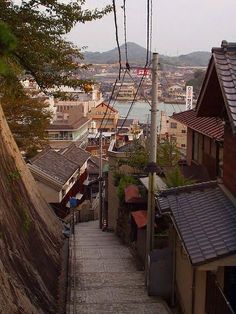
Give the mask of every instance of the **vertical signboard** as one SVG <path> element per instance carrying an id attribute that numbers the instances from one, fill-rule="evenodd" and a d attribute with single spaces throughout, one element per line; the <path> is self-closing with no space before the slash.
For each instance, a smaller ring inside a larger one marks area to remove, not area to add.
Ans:
<path id="1" fill-rule="evenodd" d="M 192 109 L 193 97 L 193 86 L 186 86 L 186 110 L 188 110 Z"/>

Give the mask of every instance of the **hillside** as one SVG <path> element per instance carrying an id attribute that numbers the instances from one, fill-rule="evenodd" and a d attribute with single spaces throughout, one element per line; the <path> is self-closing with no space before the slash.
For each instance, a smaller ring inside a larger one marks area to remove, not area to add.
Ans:
<path id="1" fill-rule="evenodd" d="M 56 313 L 56 302 L 58 295 L 58 278 L 60 271 L 60 258 L 59 254 L 62 240 L 61 237 L 61 225 L 52 211 L 37 190 L 35 182 L 19 151 L 6 122 L 3 112 L 0 105 L 0 204 L 0 288 L 0 313 L 8 314 L 19 313 L 23 314 Z"/>
<path id="2" fill-rule="evenodd" d="M 172 65 L 177 66 L 207 66 L 211 55 L 209 52 L 199 51 L 198 52 L 194 52 L 184 55 L 174 57 L 170 57 L 162 55 L 160 55 L 160 63 Z M 118 48 L 113 49 L 105 52 L 84 52 L 85 61 L 89 63 L 96 64 L 110 64 L 118 62 Z M 128 59 L 130 64 L 144 65 L 146 57 L 146 49 L 134 43 L 127 43 L 128 49 Z M 125 60 L 125 45 L 121 45 L 121 50 L 122 60 Z"/>

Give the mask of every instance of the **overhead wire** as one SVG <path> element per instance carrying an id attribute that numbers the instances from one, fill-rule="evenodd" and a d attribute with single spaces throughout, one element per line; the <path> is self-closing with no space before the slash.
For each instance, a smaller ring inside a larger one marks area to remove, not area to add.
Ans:
<path id="1" fill-rule="evenodd" d="M 153 23 L 153 2 L 154 1 L 150 0 L 150 32 L 149 36 L 150 38 L 149 57 L 149 65 L 151 64 L 152 56 L 152 39 Z"/>
<path id="2" fill-rule="evenodd" d="M 132 109 L 135 102 L 140 88 L 143 82 L 149 62 L 150 36 L 150 0 L 147 0 L 147 17 L 146 40 L 146 60 L 144 68 L 142 77 L 141 78 L 137 90 L 136 88 L 136 92 L 130 106 L 124 120 L 123 121 L 121 126 L 119 130 L 118 129 L 117 132 L 118 135 L 120 130 L 122 129 Z M 117 126 L 116 128 L 117 130 Z"/>
<path id="3" fill-rule="evenodd" d="M 114 84 L 113 87 L 112 92 L 110 96 L 109 101 L 107 105 L 106 110 L 100 123 L 100 125 L 99 129 L 101 132 L 103 122 L 107 114 L 110 103 L 112 98 L 114 94 L 115 89 L 117 84 L 118 79 L 116 79 Z"/>
<path id="4" fill-rule="evenodd" d="M 112 0 L 113 6 L 114 19 L 115 27 L 115 31 L 117 47 L 118 51 L 119 67 L 119 72 L 118 77 L 120 81 L 120 79 L 122 66 L 121 61 L 121 51 L 119 42 L 118 27 L 117 20 L 116 5 L 115 0 Z"/>
<path id="5" fill-rule="evenodd" d="M 127 72 L 127 69 L 125 69 L 124 74 L 122 78 L 118 92 L 117 91 L 113 104 L 109 107 L 111 108 L 109 109 L 113 109 L 117 100 L 119 94 L 124 82 L 125 76 Z M 104 126 L 105 129 L 106 127 L 111 114 L 111 110 L 110 111 L 108 114 L 108 116 L 106 122 Z M 114 95 L 114 92 L 113 93 Z M 112 97 L 111 98 L 112 100 Z"/>
<path id="6" fill-rule="evenodd" d="M 129 71 L 128 74 L 136 86 L 138 86 L 137 82 L 135 80 Z M 151 106 L 151 104 L 147 97 L 143 94 L 140 95 L 143 96 L 143 97 L 150 106 Z"/>
<path id="7" fill-rule="evenodd" d="M 125 49 L 125 53 L 126 65 L 126 69 L 130 70 L 130 67 L 128 59 L 128 54 L 127 39 L 127 30 L 126 15 L 126 0 L 123 0 L 123 12 L 124 28 L 124 33 Z"/>

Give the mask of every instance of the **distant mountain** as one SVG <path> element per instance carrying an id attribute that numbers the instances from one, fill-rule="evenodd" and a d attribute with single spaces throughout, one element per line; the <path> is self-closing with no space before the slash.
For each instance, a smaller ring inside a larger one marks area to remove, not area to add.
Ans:
<path id="1" fill-rule="evenodd" d="M 174 57 L 170 57 L 162 55 L 160 55 L 160 63 L 177 66 L 207 66 L 210 58 L 210 53 L 203 51 L 197 51 L 199 52 L 194 52 L 184 55 Z M 113 49 L 105 52 L 99 53 L 101 52 L 84 52 L 85 61 L 89 63 L 96 64 L 112 64 L 118 62 L 118 48 Z M 128 59 L 130 64 L 143 65 L 145 64 L 146 56 L 146 49 L 142 47 L 137 44 L 129 42 L 127 43 Z M 125 58 L 125 46 L 124 44 L 120 46 L 122 59 L 124 62 Z"/>

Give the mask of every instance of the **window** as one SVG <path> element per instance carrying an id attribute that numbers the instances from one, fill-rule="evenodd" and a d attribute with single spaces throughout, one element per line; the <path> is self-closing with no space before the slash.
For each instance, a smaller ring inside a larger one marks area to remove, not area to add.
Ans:
<path id="1" fill-rule="evenodd" d="M 185 144 L 181 144 L 181 147 L 185 148 L 187 146 Z"/>
<path id="2" fill-rule="evenodd" d="M 187 130 L 183 129 L 182 128 L 181 133 L 186 133 L 186 131 Z"/>
<path id="3" fill-rule="evenodd" d="M 170 127 L 176 129 L 177 127 L 177 123 L 173 122 L 171 122 L 170 125 Z"/>

